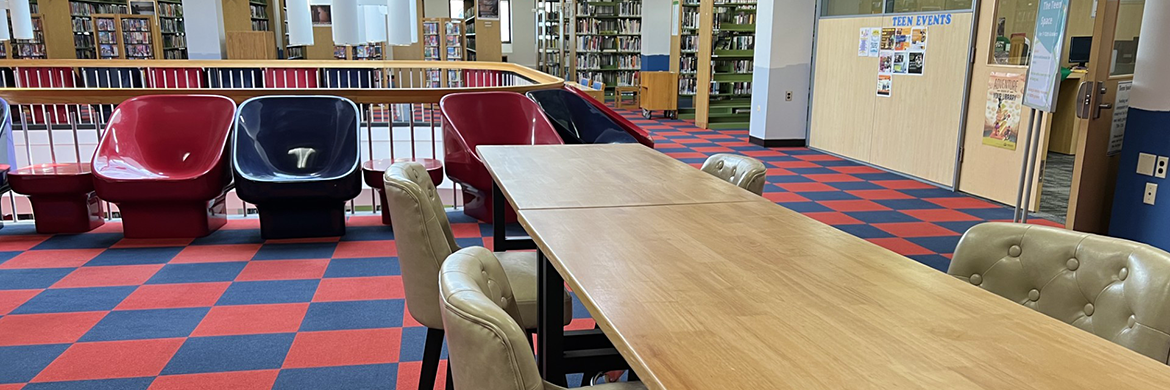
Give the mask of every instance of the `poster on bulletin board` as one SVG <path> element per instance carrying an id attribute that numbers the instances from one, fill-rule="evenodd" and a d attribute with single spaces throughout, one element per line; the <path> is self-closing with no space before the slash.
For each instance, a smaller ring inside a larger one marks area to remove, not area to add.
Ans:
<path id="1" fill-rule="evenodd" d="M 892 75 L 886 74 L 879 74 L 877 84 L 877 96 L 882 97 L 890 97 L 892 92 Z"/>
<path id="2" fill-rule="evenodd" d="M 859 30 L 858 53 L 858 57 L 879 57 L 881 35 L 882 28 L 862 28 Z"/>
<path id="3" fill-rule="evenodd" d="M 983 136 L 982 144 L 1009 150 L 1015 150 L 1019 133 L 1019 125 L 1023 111 L 1022 106 L 1026 76 L 1022 74 L 992 72 L 989 79 Z"/>

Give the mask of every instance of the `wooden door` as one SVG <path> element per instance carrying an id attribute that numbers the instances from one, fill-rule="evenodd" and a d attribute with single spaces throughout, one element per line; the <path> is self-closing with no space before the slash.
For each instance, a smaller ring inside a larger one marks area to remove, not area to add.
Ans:
<path id="1" fill-rule="evenodd" d="M 1132 81 L 1132 64 L 1136 53 L 1137 37 L 1141 25 L 1145 0 L 1109 0 L 1097 2 L 1092 48 L 1088 66 L 1089 70 L 1081 84 L 1079 99 L 1088 99 L 1088 112 L 1078 111 L 1077 150 L 1070 196 L 1067 227 L 1074 230 L 1105 234 L 1108 229 L 1119 159 L 1117 154 L 1110 151 L 1110 137 L 1119 85 Z"/>

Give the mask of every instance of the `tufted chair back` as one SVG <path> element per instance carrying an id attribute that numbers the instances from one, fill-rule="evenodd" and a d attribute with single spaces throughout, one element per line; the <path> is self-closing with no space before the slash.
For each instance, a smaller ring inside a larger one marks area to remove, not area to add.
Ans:
<path id="1" fill-rule="evenodd" d="M 1041 226 L 1004 223 L 984 223 L 971 228 L 962 238 L 954 254 L 948 273 L 973 284 L 1167 364 L 1170 353 L 1170 253 L 1146 245 L 1125 240 Z"/>
<path id="2" fill-rule="evenodd" d="M 455 389 L 497 390 L 544 390 L 544 382 L 541 378 L 526 335 L 517 322 L 519 311 L 508 280 L 499 261 L 492 252 L 482 247 L 471 247 L 452 254 L 442 266 L 438 282 L 442 304 L 442 317 L 446 332 Z"/>
<path id="3" fill-rule="evenodd" d="M 763 163 L 756 159 L 742 155 L 730 154 L 715 154 L 708 158 L 700 169 L 713 175 L 758 195 L 762 195 L 765 182 L 767 169 Z"/>
<path id="4" fill-rule="evenodd" d="M 455 241 L 443 204 L 429 175 L 423 165 L 413 162 L 391 164 L 384 175 L 385 193 L 394 231 L 408 309 L 412 317 L 421 324 L 431 329 L 443 329 L 436 280 L 443 261 L 453 252 L 459 248 Z"/>

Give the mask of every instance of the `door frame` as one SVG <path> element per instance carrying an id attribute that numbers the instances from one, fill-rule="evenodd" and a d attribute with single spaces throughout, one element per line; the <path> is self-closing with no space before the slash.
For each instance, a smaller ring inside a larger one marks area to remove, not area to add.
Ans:
<path id="1" fill-rule="evenodd" d="M 1073 230 L 1104 234 L 1108 231 L 1113 196 L 1119 164 L 1119 155 L 1107 155 L 1114 107 L 1099 109 L 1100 117 L 1077 120 L 1077 150 L 1069 201 L 1066 227 Z M 1101 104 L 1113 104 L 1116 98 L 1117 84 L 1132 79 L 1132 74 L 1112 76 L 1112 55 L 1121 2 L 1120 0 L 1100 0 L 1097 5 L 1089 67 L 1082 83 L 1100 83 L 1101 89 L 1091 92 L 1089 105 L 1094 108 Z"/>

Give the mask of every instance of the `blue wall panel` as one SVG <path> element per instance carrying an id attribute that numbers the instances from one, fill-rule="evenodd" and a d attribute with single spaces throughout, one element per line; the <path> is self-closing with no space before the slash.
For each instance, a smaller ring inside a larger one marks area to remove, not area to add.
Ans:
<path id="1" fill-rule="evenodd" d="M 1123 150 L 1121 156 L 1110 226 L 1110 235 L 1149 244 L 1170 251 L 1170 180 L 1135 174 L 1139 152 L 1164 156 L 1170 156 L 1170 111 L 1150 111 L 1130 107 L 1128 117 Z M 1154 206 L 1143 204 L 1145 188 L 1148 181 L 1159 185 L 1159 193 Z"/>

